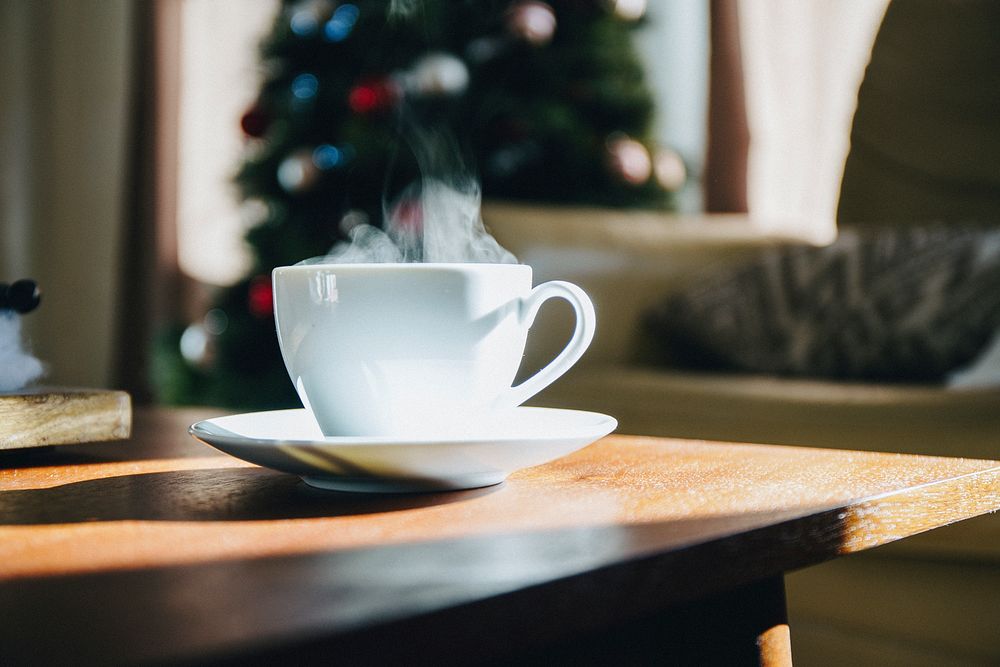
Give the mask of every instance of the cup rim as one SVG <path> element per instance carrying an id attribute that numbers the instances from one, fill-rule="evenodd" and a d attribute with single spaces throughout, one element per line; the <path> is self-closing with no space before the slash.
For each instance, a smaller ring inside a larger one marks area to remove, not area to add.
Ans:
<path id="1" fill-rule="evenodd" d="M 519 263 L 484 263 L 468 262 L 458 263 L 444 262 L 410 263 L 393 262 L 389 263 L 338 263 L 334 262 L 322 263 L 299 264 L 276 267 L 272 270 L 272 274 L 291 272 L 306 272 L 318 270 L 329 270 L 367 272 L 392 271 L 473 270 L 506 271 L 511 270 L 520 271 L 531 270 L 530 265 Z"/>

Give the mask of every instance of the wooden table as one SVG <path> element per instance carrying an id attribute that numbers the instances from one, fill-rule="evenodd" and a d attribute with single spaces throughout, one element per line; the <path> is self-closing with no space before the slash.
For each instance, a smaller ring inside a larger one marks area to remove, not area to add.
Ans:
<path id="1" fill-rule="evenodd" d="M 782 581 L 783 573 L 1000 508 L 1000 462 L 813 449 L 613 436 L 562 460 L 517 473 L 500 486 L 471 491 L 425 495 L 367 496 L 316 491 L 292 476 L 244 464 L 190 439 L 185 427 L 205 412 L 153 410 L 136 414 L 133 440 L 0 457 L 0 664 L 236 663 L 413 664 L 691 664 L 790 664 Z"/>

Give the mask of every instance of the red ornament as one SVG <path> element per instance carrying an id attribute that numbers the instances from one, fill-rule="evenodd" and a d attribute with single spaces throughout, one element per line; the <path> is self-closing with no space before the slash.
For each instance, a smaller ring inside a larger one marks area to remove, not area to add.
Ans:
<path id="1" fill-rule="evenodd" d="M 405 197 L 397 202 L 390 212 L 390 227 L 400 233 L 411 235 L 418 235 L 422 233 L 423 229 L 423 205 L 419 198 Z"/>
<path id="2" fill-rule="evenodd" d="M 248 137 L 259 138 L 263 137 L 270 125 L 271 121 L 270 115 L 266 111 L 260 104 L 255 103 L 242 116 L 240 122 L 241 128 Z"/>
<path id="3" fill-rule="evenodd" d="M 269 277 L 263 275 L 254 277 L 250 282 L 248 290 L 248 308 L 251 314 L 259 318 L 267 318 L 273 316 L 273 290 L 271 281 Z"/>
<path id="4" fill-rule="evenodd" d="M 348 101 L 349 107 L 355 112 L 361 114 L 368 114 L 384 112 L 394 107 L 400 99 L 401 92 L 399 86 L 391 79 L 387 77 L 362 80 L 349 92 Z"/>

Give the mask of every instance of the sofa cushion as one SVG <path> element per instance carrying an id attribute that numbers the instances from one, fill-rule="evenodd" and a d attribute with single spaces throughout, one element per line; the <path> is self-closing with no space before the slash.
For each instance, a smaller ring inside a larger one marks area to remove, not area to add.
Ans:
<path id="1" fill-rule="evenodd" d="M 974 226 L 927 225 L 912 227 L 855 227 L 843 231 L 836 242 L 826 247 L 789 245 L 766 249 L 749 261 L 670 294 L 649 316 L 650 329 L 670 361 L 703 366 L 773 374 L 889 381 L 940 382 L 951 372 L 973 361 L 987 346 L 1000 324 L 1000 228 Z"/>

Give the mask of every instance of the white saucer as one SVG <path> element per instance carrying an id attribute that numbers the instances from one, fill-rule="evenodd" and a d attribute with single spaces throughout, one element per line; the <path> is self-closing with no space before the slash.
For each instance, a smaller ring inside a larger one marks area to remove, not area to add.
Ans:
<path id="1" fill-rule="evenodd" d="M 599 413 L 558 409 L 521 407 L 498 413 L 461 432 L 438 436 L 390 437 L 324 437 L 308 410 L 300 409 L 249 413 L 204 420 L 189 427 L 192 436 L 230 455 L 266 467 L 299 475 L 311 486 L 338 491 L 399 492 L 451 490 L 482 487 L 500 483 L 514 471 L 554 460 L 577 450 L 612 432 L 618 425 L 614 418 Z"/>

